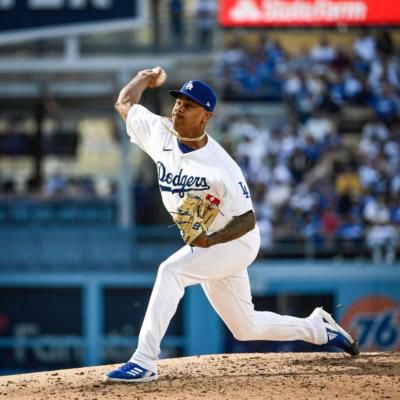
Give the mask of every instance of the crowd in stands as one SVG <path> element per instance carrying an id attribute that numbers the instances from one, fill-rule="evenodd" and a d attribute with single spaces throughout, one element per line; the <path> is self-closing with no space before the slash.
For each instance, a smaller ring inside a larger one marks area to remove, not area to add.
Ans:
<path id="1" fill-rule="evenodd" d="M 105 178 L 95 178 L 91 176 L 73 177 L 68 177 L 61 169 L 57 169 L 49 175 L 46 176 L 42 185 L 38 185 L 34 177 L 19 179 L 0 175 L 0 198 L 5 199 L 15 199 L 19 197 L 27 196 L 34 197 L 41 200 L 52 199 L 65 199 L 63 198 L 76 199 L 108 198 L 116 193 L 116 184 L 112 180 Z"/>
<path id="2" fill-rule="evenodd" d="M 364 251 L 371 253 L 375 262 L 393 264 L 399 244 L 400 224 L 400 65 L 399 52 L 389 34 L 383 31 L 373 35 L 364 30 L 354 42 L 351 51 L 332 46 L 327 38 L 322 38 L 318 44 L 295 55 L 289 55 L 279 43 L 261 37 L 252 50 L 236 41 L 221 53 L 217 83 L 227 99 L 256 100 L 277 99 L 285 108 L 284 118 L 267 123 L 261 116 L 242 113 L 213 118 L 216 122 L 212 128 L 230 154 L 236 159 L 244 171 L 251 191 L 262 236 L 262 252 L 266 255 L 271 254 L 278 244 L 298 244 L 312 255 L 325 251 L 329 254 L 356 255 Z M 61 171 L 55 169 L 40 189 L 41 198 L 115 198 L 117 187 L 115 182 L 90 177 L 76 180 L 65 177 Z M 163 223 L 169 221 L 167 214 L 149 215 L 149 205 L 159 202 L 155 175 L 146 182 L 137 181 L 135 191 L 138 223 Z M 0 175 L 0 198 L 11 197 L 19 193 L 18 182 L 13 182 Z M 358 116 L 357 130 L 343 131 L 343 111 L 349 112 Z M 290 248 L 285 246 L 282 255 Z"/>
<path id="3" fill-rule="evenodd" d="M 332 112 L 336 111 L 346 102 L 370 106 L 388 123 L 394 118 L 398 111 L 398 99 L 396 92 L 399 88 L 399 58 L 393 41 L 389 33 L 383 31 L 373 36 L 365 29 L 355 41 L 351 52 L 331 45 L 327 37 L 322 37 L 319 43 L 310 49 L 306 48 L 299 54 L 291 55 L 276 41 L 260 35 L 255 44 L 244 43 L 239 37 L 235 37 L 226 47 L 221 56 L 218 75 L 218 81 L 226 99 L 262 100 L 286 98 L 290 99 L 297 112 L 305 119 L 314 108 Z"/>
<path id="4" fill-rule="evenodd" d="M 168 5 L 168 16 L 171 40 L 170 41 L 171 46 L 177 49 L 177 46 L 182 46 L 186 44 L 189 30 L 194 28 L 195 32 L 193 39 L 195 43 L 191 43 L 192 47 L 208 49 L 211 47 L 213 39 L 213 33 L 215 30 L 216 24 L 217 0 L 198 0 L 192 4 L 191 10 L 184 0 L 169 0 Z"/>
<path id="5" fill-rule="evenodd" d="M 305 242 L 312 245 L 312 249 L 328 248 L 337 244 L 343 253 L 352 248 L 360 250 L 365 242 L 376 263 L 384 262 L 391 264 L 395 260 L 400 224 L 400 126 L 399 122 L 400 82 L 400 58 L 390 35 L 382 30 L 376 37 L 364 30 L 355 41 L 351 53 L 332 46 L 325 37 L 314 47 L 295 56 L 288 55 L 277 42 L 261 39 L 251 51 L 237 43 L 222 54 L 220 69 L 222 89 L 227 99 L 255 99 L 282 98 L 286 106 L 285 120 L 274 123 L 269 130 L 257 118 L 247 115 L 230 117 L 220 123 L 225 145 L 230 148 L 244 170 L 251 186 L 260 226 L 263 233 L 262 248 L 266 254 L 276 242 Z M 356 113 L 361 110 L 358 132 L 341 132 L 341 110 L 350 108 Z"/>

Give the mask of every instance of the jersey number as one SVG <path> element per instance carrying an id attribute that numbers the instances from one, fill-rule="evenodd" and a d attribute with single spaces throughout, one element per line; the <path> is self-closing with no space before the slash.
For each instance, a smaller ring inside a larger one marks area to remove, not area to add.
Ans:
<path id="1" fill-rule="evenodd" d="M 239 184 L 242 190 L 242 194 L 247 198 L 251 197 L 250 196 L 250 194 L 245 184 L 242 183 L 244 182 L 239 182 Z"/>

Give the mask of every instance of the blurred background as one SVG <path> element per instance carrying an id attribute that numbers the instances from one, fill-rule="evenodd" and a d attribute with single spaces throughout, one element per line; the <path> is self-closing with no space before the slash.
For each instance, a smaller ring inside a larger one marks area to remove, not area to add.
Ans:
<path id="1" fill-rule="evenodd" d="M 400 117 L 400 9 L 378 0 L 147 0 L 114 1 L 110 0 L 0 0 L 0 374 L 7 374 L 127 361 L 134 348 L 159 263 L 183 244 L 161 202 L 155 169 L 149 157 L 128 141 L 125 128 L 112 108 L 119 91 L 140 69 L 160 65 L 169 73 L 165 86 L 146 91 L 141 102 L 161 115 L 169 115 L 172 103 L 167 91 L 190 79 L 202 79 L 216 87 L 219 101 L 209 131 L 239 163 L 249 184 L 262 234 L 260 256 L 249 270 L 256 309 L 304 317 L 321 304 L 359 338 L 362 351 L 387 351 L 400 349 Z M 286 351 L 317 351 L 321 348 L 300 342 L 238 342 L 230 334 L 208 304 L 199 287 L 188 288 L 162 344 L 162 357 L 229 352 Z"/>

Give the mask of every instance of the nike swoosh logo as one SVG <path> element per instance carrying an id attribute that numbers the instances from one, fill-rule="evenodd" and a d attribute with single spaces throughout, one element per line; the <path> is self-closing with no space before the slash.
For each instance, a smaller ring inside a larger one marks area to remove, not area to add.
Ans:
<path id="1" fill-rule="evenodd" d="M 172 151 L 172 149 L 170 148 L 166 148 L 164 146 L 162 150 L 165 151 Z"/>

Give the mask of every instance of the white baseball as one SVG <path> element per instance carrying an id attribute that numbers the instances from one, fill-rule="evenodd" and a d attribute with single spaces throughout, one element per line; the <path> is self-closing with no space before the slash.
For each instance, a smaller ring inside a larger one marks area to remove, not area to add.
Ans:
<path id="1" fill-rule="evenodd" d="M 158 77 L 156 78 L 154 82 L 154 86 L 161 86 L 165 81 L 167 77 L 167 75 L 164 69 L 160 67 L 155 67 L 151 69 L 153 72 L 158 73 Z"/>

